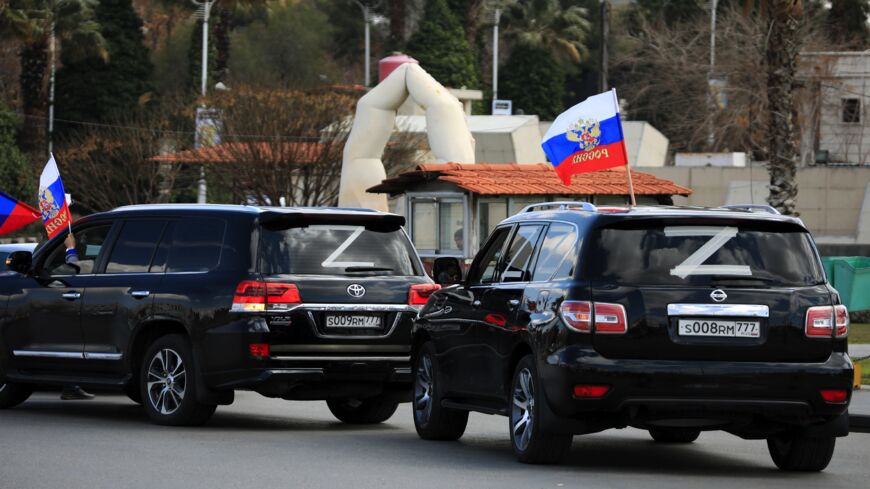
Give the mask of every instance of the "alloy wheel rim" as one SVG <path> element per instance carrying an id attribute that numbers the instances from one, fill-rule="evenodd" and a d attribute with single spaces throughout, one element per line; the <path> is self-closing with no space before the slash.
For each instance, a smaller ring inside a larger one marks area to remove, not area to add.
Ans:
<path id="1" fill-rule="evenodd" d="M 7 384 L 3 383 L 1 384 L 0 385 L 0 391 L 1 393 L 4 389 L 5 390 Z"/>
<path id="2" fill-rule="evenodd" d="M 432 406 L 432 396 L 434 384 L 431 359 L 428 355 L 421 355 L 417 370 L 414 391 L 414 401 L 415 417 L 420 423 L 424 423 L 428 422 L 431 416 Z"/>
<path id="3" fill-rule="evenodd" d="M 534 388 L 532 380 L 532 375 L 529 369 L 525 368 L 518 373 L 512 396 L 511 423 L 512 435 L 516 447 L 521 450 L 525 450 L 528 446 L 532 435 L 534 416 Z"/>
<path id="4" fill-rule="evenodd" d="M 184 364 L 179 354 L 171 349 L 162 349 L 155 354 L 149 365 L 147 376 L 147 394 L 152 407 L 163 415 L 170 415 L 179 409 L 186 393 L 186 372 Z"/>

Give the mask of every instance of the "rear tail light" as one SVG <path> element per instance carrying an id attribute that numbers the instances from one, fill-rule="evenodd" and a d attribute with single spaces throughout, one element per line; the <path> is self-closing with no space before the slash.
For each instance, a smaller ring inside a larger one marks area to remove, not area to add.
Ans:
<path id="1" fill-rule="evenodd" d="M 268 357 L 270 356 L 270 348 L 268 344 L 249 344 L 249 351 L 252 356 L 257 358 Z"/>
<path id="2" fill-rule="evenodd" d="M 811 307 L 807 310 L 805 324 L 805 333 L 807 337 L 829 338 L 835 336 L 842 339 L 848 335 L 849 323 L 849 315 L 846 306 L 842 305 L 834 306 L 819 306 Z"/>
<path id="3" fill-rule="evenodd" d="M 824 389 L 819 391 L 821 396 L 825 402 L 835 404 L 842 404 L 846 402 L 848 398 L 848 393 L 846 390 L 838 389 Z"/>
<path id="4" fill-rule="evenodd" d="M 269 310 L 279 310 L 286 309 L 288 304 L 299 304 L 301 300 L 297 286 L 294 284 L 259 281 L 242 281 L 237 287 L 231 310 L 238 312 L 257 312 Z"/>
<path id="5" fill-rule="evenodd" d="M 627 316 L 624 307 L 618 304 L 583 301 L 564 301 L 561 306 L 560 313 L 563 320 L 572 330 L 585 333 L 592 331 L 593 326 L 596 333 L 609 334 L 624 334 L 627 330 Z"/>
<path id="6" fill-rule="evenodd" d="M 848 336 L 850 322 L 847 307 L 844 305 L 834 305 L 835 315 L 835 321 L 836 331 L 835 336 L 838 338 L 844 338 Z"/>
<path id="7" fill-rule="evenodd" d="M 573 389 L 573 394 L 575 398 L 600 398 L 605 396 L 609 391 L 611 387 L 604 385 L 575 385 Z"/>
<path id="8" fill-rule="evenodd" d="M 437 284 L 415 284 L 410 287 L 409 291 L 408 304 L 411 305 L 425 305 L 428 299 L 433 293 L 441 288 L 441 285 Z"/>

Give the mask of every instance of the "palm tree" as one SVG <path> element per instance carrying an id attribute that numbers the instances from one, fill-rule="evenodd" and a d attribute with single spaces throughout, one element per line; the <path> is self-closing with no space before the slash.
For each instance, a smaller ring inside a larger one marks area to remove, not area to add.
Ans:
<path id="1" fill-rule="evenodd" d="M 26 27 L 19 36 L 22 42 L 19 61 L 21 66 L 19 82 L 21 90 L 22 108 L 26 116 L 21 139 L 22 147 L 27 151 L 34 151 L 41 145 L 45 123 L 43 118 L 46 112 L 46 72 L 49 67 L 49 54 L 53 37 L 65 41 L 65 49 L 72 60 L 95 53 L 104 59 L 108 58 L 105 41 L 100 33 L 100 27 L 93 19 L 93 10 L 96 0 L 11 0 L 27 18 Z"/>
<path id="2" fill-rule="evenodd" d="M 767 145 L 768 167 L 770 181 L 768 203 L 783 214 L 796 215 L 795 209 L 798 190 L 796 178 L 796 160 L 797 156 L 796 139 L 793 117 L 797 58 L 801 44 L 800 27 L 803 14 L 803 0 L 744 0 L 744 14 L 749 15 L 755 10 L 764 18 L 768 27 L 767 43 L 765 48 L 767 76 L 768 122 Z"/>
<path id="3" fill-rule="evenodd" d="M 563 9 L 561 0 L 512 0 L 505 4 L 502 18 L 504 29 L 504 36 L 507 41 L 547 51 L 558 61 L 570 65 L 576 65 L 588 54 L 585 43 L 586 37 L 590 29 L 586 9 L 576 4 Z"/>

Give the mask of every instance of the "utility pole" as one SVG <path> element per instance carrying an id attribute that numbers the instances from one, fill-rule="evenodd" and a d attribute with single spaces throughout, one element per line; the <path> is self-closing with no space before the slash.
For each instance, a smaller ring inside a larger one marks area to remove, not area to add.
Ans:
<path id="1" fill-rule="evenodd" d="M 353 1 L 359 6 L 363 13 L 365 28 L 365 56 L 364 65 L 365 73 L 364 77 L 365 83 L 365 87 L 370 87 L 371 75 L 370 63 L 371 57 L 370 39 L 371 13 L 369 7 L 358 0 Z"/>
<path id="2" fill-rule="evenodd" d="M 494 17 L 493 44 L 493 63 L 492 61 L 493 69 L 492 81 L 493 89 L 493 100 L 498 100 L 498 64 L 499 42 L 499 28 L 501 9 L 497 8 L 496 7 Z"/>
<path id="3" fill-rule="evenodd" d="M 608 56 L 609 22 L 610 5 L 608 0 L 602 0 L 600 8 L 600 27 L 601 31 L 600 66 L 599 93 L 602 93 L 608 90 L 608 64 L 609 66 Z"/>
<path id="4" fill-rule="evenodd" d="M 208 27 L 210 16 L 210 12 L 213 5 L 217 0 L 206 0 L 202 1 L 190 0 L 202 10 L 202 44 L 201 67 L 201 94 L 203 101 L 200 108 L 205 109 L 205 103 L 204 98 L 207 93 L 208 63 Z M 197 203 L 203 204 L 207 202 L 207 185 L 205 175 L 205 168 L 202 164 L 200 167 L 200 177 L 198 182 Z M 199 133 L 199 126 L 195 130 Z M 197 141 L 200 135 L 197 134 Z"/>
<path id="5" fill-rule="evenodd" d="M 715 68 L 715 52 L 716 30 L 716 17 L 718 0 L 710 0 L 710 20 L 711 24 L 710 43 L 710 56 L 709 63 L 707 95 L 708 109 L 715 113 L 716 102 L 714 99 L 712 92 Z M 715 134 L 713 117 L 711 117 L 709 122 L 708 139 L 708 145 L 711 152 L 715 143 Z"/>

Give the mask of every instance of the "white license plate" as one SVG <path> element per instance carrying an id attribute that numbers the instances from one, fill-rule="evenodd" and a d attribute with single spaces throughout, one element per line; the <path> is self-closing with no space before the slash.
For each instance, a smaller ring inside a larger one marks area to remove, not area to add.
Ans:
<path id="1" fill-rule="evenodd" d="M 678 335 L 683 336 L 726 337 L 749 338 L 758 338 L 760 335 L 760 322 L 756 321 L 739 321 L 711 319 L 680 319 L 678 323 Z"/>
<path id="2" fill-rule="evenodd" d="M 348 314 L 334 315 L 326 314 L 326 327 L 335 328 L 381 328 L 382 324 L 382 320 L 380 316 L 362 315 L 354 315 Z"/>

